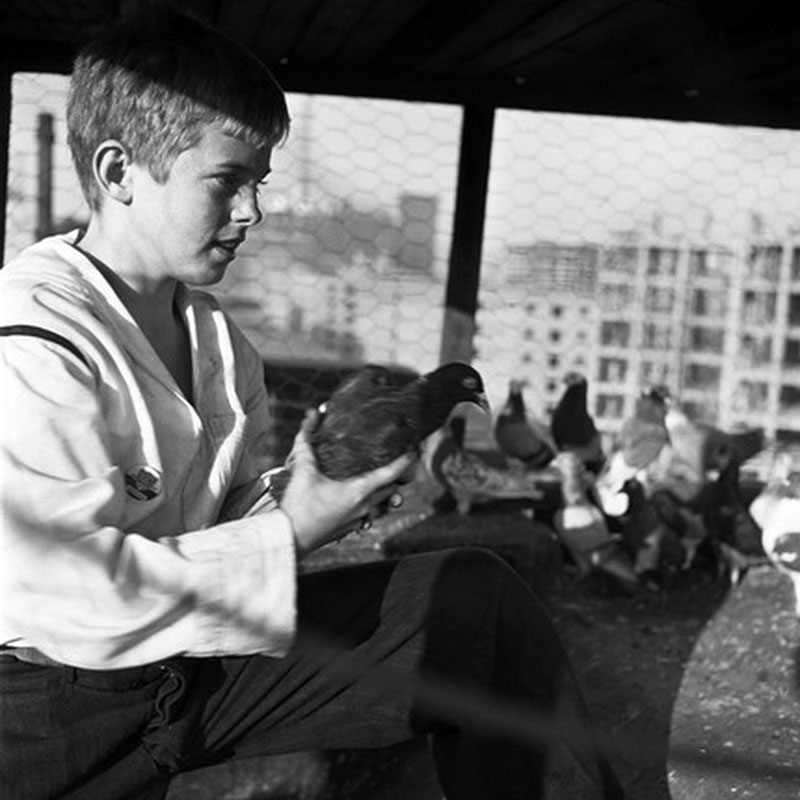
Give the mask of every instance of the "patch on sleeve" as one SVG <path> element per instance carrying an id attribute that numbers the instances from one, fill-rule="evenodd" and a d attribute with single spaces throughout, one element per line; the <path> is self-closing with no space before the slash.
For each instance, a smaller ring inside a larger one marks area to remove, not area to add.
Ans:
<path id="1" fill-rule="evenodd" d="M 125 485 L 127 494 L 135 500 L 147 501 L 152 499 L 160 494 L 162 490 L 162 480 L 160 472 L 154 468 L 147 465 L 137 465 L 125 473 Z"/>

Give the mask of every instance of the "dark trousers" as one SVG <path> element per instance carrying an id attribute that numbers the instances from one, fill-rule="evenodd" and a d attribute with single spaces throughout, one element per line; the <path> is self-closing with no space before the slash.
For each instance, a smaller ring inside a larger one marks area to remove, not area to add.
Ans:
<path id="1" fill-rule="evenodd" d="M 288 657 L 179 658 L 146 667 L 105 672 L 29 664 L 5 657 L 0 664 L 1 796 L 18 800 L 163 798 L 174 773 L 230 759 L 310 749 L 375 748 L 429 734 L 441 784 L 448 800 L 620 799 L 623 794 L 596 745 L 589 719 L 563 648 L 548 617 L 524 582 L 498 558 L 482 550 L 465 548 L 307 574 L 299 579 L 299 635 Z"/>

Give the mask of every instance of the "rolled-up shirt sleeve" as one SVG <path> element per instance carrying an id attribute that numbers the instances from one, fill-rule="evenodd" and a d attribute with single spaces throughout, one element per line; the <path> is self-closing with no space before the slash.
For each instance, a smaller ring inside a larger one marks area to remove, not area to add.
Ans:
<path id="1" fill-rule="evenodd" d="M 100 387 L 105 377 L 56 344 L 13 337 L 0 340 L 3 377 L 0 467 L 2 506 L 2 614 L 0 643 L 32 646 L 58 661 L 85 668 L 108 669 L 152 662 L 175 655 L 286 654 L 295 631 L 296 571 L 294 538 L 288 518 L 279 510 L 187 530 L 175 522 L 177 509 L 190 504 L 193 498 L 169 485 L 146 513 L 128 496 L 117 450 L 132 438 L 109 428 L 107 405 L 115 394 Z"/>

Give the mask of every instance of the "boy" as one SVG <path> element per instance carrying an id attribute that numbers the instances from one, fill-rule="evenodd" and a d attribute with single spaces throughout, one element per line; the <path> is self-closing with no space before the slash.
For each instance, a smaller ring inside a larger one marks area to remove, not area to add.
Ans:
<path id="1" fill-rule="evenodd" d="M 260 62 L 216 31 L 175 12 L 151 9 L 148 16 L 133 16 L 97 38 L 76 60 L 68 102 L 69 143 L 91 214 L 87 229 L 34 244 L 0 272 L 0 315 L 5 421 L 2 444 L 4 581 L 0 644 L 2 794 L 16 799 L 164 797 L 172 774 L 222 760 L 298 749 L 379 746 L 430 733 L 442 787 L 450 799 L 543 797 L 545 773 L 557 770 L 567 798 L 617 796 L 616 784 L 599 756 L 563 651 L 548 621 L 522 582 L 495 558 L 479 551 L 452 552 L 299 577 L 295 566 L 305 553 L 340 536 L 394 494 L 395 483 L 412 464 L 410 455 L 357 480 L 333 482 L 318 473 L 303 429 L 292 452 L 293 473 L 279 508 L 229 521 L 226 514 L 271 465 L 266 445 L 269 422 L 260 358 L 210 296 L 197 288 L 219 282 L 260 213 L 257 194 L 270 168 L 271 150 L 287 136 L 289 120 L 283 93 Z M 430 694 L 428 675 L 448 686 L 474 687 L 538 715 L 572 707 L 580 734 L 570 746 L 492 733 Z"/>

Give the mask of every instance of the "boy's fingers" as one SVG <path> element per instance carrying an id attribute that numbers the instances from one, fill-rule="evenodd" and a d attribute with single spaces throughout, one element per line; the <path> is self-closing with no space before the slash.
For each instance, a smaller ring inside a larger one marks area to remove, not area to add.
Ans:
<path id="1" fill-rule="evenodd" d="M 396 483 L 401 476 L 415 463 L 417 456 L 412 453 L 406 453 L 388 464 L 378 468 L 363 476 L 362 479 L 370 492 L 388 485 Z"/>

